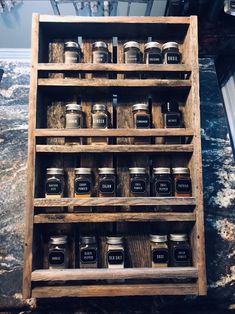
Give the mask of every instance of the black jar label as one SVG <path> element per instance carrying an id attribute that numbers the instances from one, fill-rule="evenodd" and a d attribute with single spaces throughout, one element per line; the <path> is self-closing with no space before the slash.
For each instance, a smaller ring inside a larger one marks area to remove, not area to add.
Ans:
<path id="1" fill-rule="evenodd" d="M 75 182 L 74 189 L 76 194 L 86 194 L 90 193 L 91 189 L 91 185 L 90 181 L 86 180 L 75 180 Z"/>
<path id="2" fill-rule="evenodd" d="M 172 196 L 171 195 L 172 189 L 172 185 L 170 180 L 158 180 L 157 182 L 156 180 L 155 187 L 155 191 L 156 195 Z"/>
<path id="3" fill-rule="evenodd" d="M 49 265 L 63 265 L 65 261 L 65 256 L 63 251 L 56 250 L 54 251 L 49 252 L 48 259 Z"/>
<path id="4" fill-rule="evenodd" d="M 180 194 L 191 194 L 192 192 L 192 188 L 191 179 L 177 179 L 175 183 L 175 192 L 179 193 Z"/>
<path id="5" fill-rule="evenodd" d="M 105 115 L 104 115 L 100 114 L 102 115 L 97 115 L 94 117 L 93 118 L 92 123 L 92 127 L 96 129 L 98 129 L 107 128 L 108 126 L 107 120 L 107 116 Z"/>
<path id="6" fill-rule="evenodd" d="M 66 114 L 66 128 L 81 128 L 81 119 L 80 115 L 72 114 Z"/>
<path id="7" fill-rule="evenodd" d="M 190 250 L 187 248 L 183 248 L 183 247 L 181 248 L 175 248 L 174 251 L 174 257 L 175 261 L 180 263 L 180 262 L 184 263 L 186 262 L 190 262 Z"/>
<path id="8" fill-rule="evenodd" d="M 179 64 L 180 62 L 180 55 L 179 53 L 169 52 L 166 55 L 166 63 L 169 64 Z"/>
<path id="9" fill-rule="evenodd" d="M 235 9 L 235 1 L 231 0 L 233 1 L 230 1 L 230 7 L 231 9 Z"/>
<path id="10" fill-rule="evenodd" d="M 80 253 L 80 259 L 81 263 L 86 264 L 92 263 L 96 263 L 97 259 L 97 251 L 94 249 L 82 249 Z"/>
<path id="11" fill-rule="evenodd" d="M 112 194 L 113 194 L 115 190 L 115 182 L 112 180 L 101 180 L 99 184 L 99 191 L 102 193 L 107 194 L 105 193 Z"/>
<path id="12" fill-rule="evenodd" d="M 96 64 L 103 63 L 107 63 L 108 61 L 108 53 L 106 52 L 98 51 L 94 51 L 93 54 L 93 63 Z"/>
<path id="13" fill-rule="evenodd" d="M 166 128 L 177 128 L 181 127 L 181 115 L 176 113 L 167 113 L 165 116 L 165 122 Z"/>
<path id="14" fill-rule="evenodd" d="M 113 265 L 120 265 L 124 263 L 124 251 L 122 250 L 110 250 L 109 252 L 108 250 L 107 258 L 108 264 Z"/>
<path id="15" fill-rule="evenodd" d="M 146 182 L 143 180 L 132 180 L 131 183 L 131 192 L 135 194 L 138 193 L 145 193 L 146 187 Z"/>
<path id="16" fill-rule="evenodd" d="M 150 115 L 148 114 L 144 115 L 135 115 L 135 122 L 136 128 L 150 128 Z"/>
<path id="17" fill-rule="evenodd" d="M 129 52 L 125 52 L 125 63 L 127 64 L 131 64 L 140 63 L 140 54 L 138 52 L 134 52 L 128 51 Z"/>
<path id="18" fill-rule="evenodd" d="M 62 184 L 60 180 L 56 179 L 48 179 L 46 183 L 46 194 L 51 195 L 60 195 L 62 192 Z"/>
<path id="19" fill-rule="evenodd" d="M 162 63 L 162 59 L 161 54 L 154 53 L 150 53 L 147 55 L 146 62 L 148 64 L 160 64 Z"/>
<path id="20" fill-rule="evenodd" d="M 152 259 L 153 263 L 158 264 L 164 264 L 168 263 L 168 250 L 166 249 L 154 249 L 152 252 Z"/>

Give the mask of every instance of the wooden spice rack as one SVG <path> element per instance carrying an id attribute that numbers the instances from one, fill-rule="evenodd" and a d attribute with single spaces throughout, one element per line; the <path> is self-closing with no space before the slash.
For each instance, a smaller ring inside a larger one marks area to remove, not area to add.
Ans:
<path id="1" fill-rule="evenodd" d="M 206 295 L 206 290 L 201 155 L 197 28 L 197 17 L 188 17 L 117 17 L 95 18 L 61 17 L 34 14 L 32 30 L 32 60 L 30 92 L 28 155 L 28 180 L 26 214 L 25 257 L 23 281 L 23 296 L 27 298 L 120 296 L 135 295 Z M 137 166 L 149 168 L 150 159 L 153 166 L 188 166 L 190 170 L 193 186 L 193 197 L 129 197 L 128 175 L 128 167 Z M 151 268 L 150 253 L 148 234 L 154 231 L 168 233 L 179 232 L 187 232 L 190 236 L 193 261 L 192 267 L 171 267 L 159 269 Z M 115 167 L 119 176 L 118 197 L 75 199 L 72 194 L 74 175 L 74 167 L 93 167 L 95 173 L 98 167 Z M 169 41 L 177 41 L 180 45 L 183 64 L 169 65 L 123 65 L 123 43 L 129 40 L 136 40 L 140 45 L 142 50 L 149 36 L 162 43 Z M 74 241 L 70 246 L 70 268 L 62 270 L 46 270 L 46 251 L 48 236 L 56 233 L 69 234 Z M 77 233 L 79 231 L 97 235 L 100 240 L 100 269 L 78 269 L 75 264 Z M 125 235 L 127 243 L 129 263 L 127 268 L 110 270 L 106 268 L 105 250 L 105 236 L 114 231 Z M 63 167 L 67 175 L 67 190 L 64 198 L 52 199 L 44 199 L 43 188 L 47 167 Z M 184 118 L 185 128 L 179 129 L 164 129 L 160 105 L 170 94 L 180 103 Z M 79 96 L 86 115 L 86 128 L 74 130 L 64 129 L 65 103 L 76 102 Z M 151 111 L 154 128 L 143 130 L 133 129 L 131 106 L 139 102 L 146 102 L 147 97 L 151 97 Z M 91 64 L 91 46 L 93 41 L 102 40 L 108 43 L 110 53 L 114 51 L 112 36 L 117 36 L 116 63 L 104 64 Z M 112 121 L 113 128 L 106 130 L 91 130 L 91 105 L 96 102 L 103 102 L 107 104 Z M 78 35 L 82 37 L 83 62 L 78 64 L 63 64 L 64 42 L 69 39 L 77 39 Z M 107 136 L 113 141 L 111 145 L 69 145 L 64 142 L 67 137 L 81 137 L 85 139 Z M 164 145 L 162 139 L 169 136 L 183 136 L 188 138 L 187 144 Z M 133 145 L 132 139 L 136 136 L 156 139 L 155 144 L 141 145 Z M 129 73 L 150 74 L 151 78 L 125 79 L 124 75 Z M 163 77 L 167 74 L 180 75 L 181 79 L 159 79 L 159 73 Z M 64 206 L 67 212 L 51 213 L 45 210 Z M 93 212 L 74 212 L 74 205 L 86 209 L 94 208 Z M 94 73 L 106 74 L 111 78 L 93 78 Z M 79 74 L 81 78 L 64 77 L 67 73 Z M 113 95 L 117 95 L 117 105 L 113 105 Z M 157 206 L 157 211 L 151 210 Z"/>

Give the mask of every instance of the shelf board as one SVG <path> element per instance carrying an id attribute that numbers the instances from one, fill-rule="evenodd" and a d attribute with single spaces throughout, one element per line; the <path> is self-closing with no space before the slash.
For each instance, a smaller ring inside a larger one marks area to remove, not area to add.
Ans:
<path id="1" fill-rule="evenodd" d="M 78 145 L 36 145 L 36 152 L 47 153 L 130 153 L 147 152 L 151 153 L 166 152 L 166 153 L 171 152 L 193 152 L 193 144 L 186 144 L 164 145 L 160 144 L 144 145 Z"/>
<path id="2" fill-rule="evenodd" d="M 67 223 L 92 222 L 96 223 L 101 222 L 120 222 L 124 221 L 133 222 L 162 221 L 195 221 L 196 217 L 195 218 L 195 213 L 191 212 L 187 213 L 183 212 L 130 212 L 116 212 L 114 213 L 48 213 L 36 214 L 34 217 L 34 223 L 38 224 L 45 223 Z"/>
<path id="3" fill-rule="evenodd" d="M 76 136 L 83 137 L 97 137 L 101 136 L 114 137 L 133 137 L 137 136 L 140 137 L 153 136 L 157 137 L 166 136 L 193 136 L 194 134 L 193 129 L 180 128 L 164 129 L 131 129 L 133 128 L 125 129 L 85 129 L 51 129 L 45 128 L 47 129 L 36 129 L 33 134 L 37 137 L 54 137 L 52 136 L 60 137 L 73 136 L 78 137 Z"/>
<path id="4" fill-rule="evenodd" d="M 167 267 L 165 268 L 135 268 L 113 269 L 109 269 L 105 268 L 101 269 L 68 269 L 54 270 L 44 269 L 36 270 L 32 272 L 32 281 L 38 282 L 39 281 L 73 281 L 80 280 L 78 281 L 99 280 L 104 280 L 137 279 L 182 279 L 191 278 L 196 279 L 198 276 L 198 272 L 196 268 L 192 267 Z"/>
<path id="5" fill-rule="evenodd" d="M 190 65 L 180 64 L 175 65 L 175 64 L 169 65 L 171 64 L 156 64 L 158 65 L 150 64 L 137 64 L 133 65 L 123 64 L 103 64 L 81 63 L 74 64 L 56 63 L 39 63 L 37 67 L 38 71 L 46 71 L 61 72 L 68 71 L 91 72 L 100 72 L 98 71 L 107 72 L 114 72 L 118 73 L 133 72 L 172 72 L 189 73 L 193 70 Z"/>
<path id="6" fill-rule="evenodd" d="M 174 283 L 170 284 L 127 284 L 97 285 L 67 286 L 44 286 L 36 287 L 32 289 L 32 298 L 48 298 L 71 297 L 106 297 L 129 296 L 166 295 L 198 295 L 198 285 L 195 283 L 182 283 L 180 284 Z"/>
<path id="7" fill-rule="evenodd" d="M 84 87 L 88 88 L 109 87 L 122 87 L 120 88 L 136 87 L 140 88 L 141 87 L 147 88 L 151 87 L 160 88 L 185 88 L 185 87 L 189 88 L 191 85 L 191 80 L 179 80 L 157 79 L 143 79 L 145 80 L 137 79 L 101 79 L 97 78 L 93 79 L 86 79 L 68 78 L 62 79 L 64 78 L 39 78 L 38 81 L 38 86 L 64 87 Z"/>
<path id="8" fill-rule="evenodd" d="M 60 198 L 56 199 L 38 198 L 34 198 L 34 207 L 52 207 L 75 206 L 133 206 L 155 206 L 160 205 L 165 206 L 163 205 L 181 206 L 186 205 L 184 206 L 196 205 L 196 199 L 193 197 L 133 197 L 106 197 L 102 198 L 98 197 L 92 197 L 88 198 L 84 198 L 80 199 L 76 198 Z"/>

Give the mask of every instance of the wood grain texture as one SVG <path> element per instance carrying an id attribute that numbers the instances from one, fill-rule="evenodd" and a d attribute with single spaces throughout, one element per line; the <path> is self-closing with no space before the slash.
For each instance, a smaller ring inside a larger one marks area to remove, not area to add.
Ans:
<path id="1" fill-rule="evenodd" d="M 75 269 L 53 270 L 36 270 L 32 272 L 32 281 L 58 281 L 62 280 L 67 281 L 82 280 L 80 281 L 95 280 L 104 280 L 137 279 L 175 279 L 196 278 L 198 277 L 198 273 L 196 268 L 191 267 L 177 268 L 172 268 L 162 268 L 157 269 L 151 268 L 137 268 L 115 269 Z"/>
<path id="2" fill-rule="evenodd" d="M 38 214 L 34 216 L 34 223 L 38 224 L 47 223 L 68 223 L 91 222 L 121 222 L 126 221 L 130 222 L 151 221 L 195 221 L 195 213 L 182 213 L 173 212 L 169 213 L 163 212 L 153 212 L 155 213 L 148 212 L 144 213 L 136 212 L 119 212 L 117 213 L 72 213 L 50 214 Z"/>
<path id="3" fill-rule="evenodd" d="M 70 206 L 96 206 L 94 207 L 101 206 L 143 206 L 166 205 L 172 205 L 176 206 L 185 205 L 185 206 L 190 205 L 196 205 L 195 198 L 193 197 L 134 197 L 107 197 L 103 198 L 95 197 L 88 198 L 79 199 L 73 198 L 64 198 L 52 199 L 38 198 L 34 199 L 34 207 L 47 207 Z"/>
<path id="4" fill-rule="evenodd" d="M 188 144 L 178 145 L 180 144 L 172 145 L 162 145 L 157 145 L 36 145 L 36 152 L 47 153 L 132 153 L 143 152 L 141 153 L 147 152 L 151 153 L 170 152 L 193 152 L 193 144 Z"/>
<path id="5" fill-rule="evenodd" d="M 37 298 L 47 298 L 70 297 L 102 297 L 131 296 L 163 295 L 197 295 L 197 284 L 185 283 L 179 284 L 173 283 L 175 284 L 133 284 L 127 285 L 123 284 L 115 285 L 94 285 L 86 286 L 88 285 L 78 286 L 59 286 L 41 287 L 37 287 L 33 288 L 32 293 L 32 297 Z"/>

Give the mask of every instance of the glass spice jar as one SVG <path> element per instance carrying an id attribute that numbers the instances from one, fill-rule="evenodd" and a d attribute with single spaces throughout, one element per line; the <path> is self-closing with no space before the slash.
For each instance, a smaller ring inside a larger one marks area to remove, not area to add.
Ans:
<path id="1" fill-rule="evenodd" d="M 162 49 L 163 59 L 163 63 L 166 64 L 180 64 L 181 62 L 181 54 L 179 50 L 179 46 L 178 43 L 174 42 L 168 42 L 164 44 L 163 43 Z"/>
<path id="2" fill-rule="evenodd" d="M 48 261 L 49 269 L 63 269 L 68 268 L 69 264 L 69 259 L 68 240 L 68 236 L 64 236 L 60 235 L 62 236 L 51 236 L 49 241 L 48 256 Z"/>
<path id="3" fill-rule="evenodd" d="M 170 234 L 169 248 L 170 254 L 170 266 L 175 267 L 186 267 L 191 266 L 192 262 L 192 258 L 191 257 L 192 253 L 191 251 L 191 247 L 188 240 L 188 235 L 186 234 Z"/>
<path id="4" fill-rule="evenodd" d="M 176 197 L 188 197 L 192 196 L 192 184 L 190 176 L 190 171 L 188 168 L 178 167 L 177 168 L 173 168 L 172 170 L 174 185 L 174 193 Z"/>
<path id="5" fill-rule="evenodd" d="M 136 197 L 137 196 L 143 197 L 144 196 L 148 196 L 147 185 L 148 181 L 148 177 L 147 172 L 145 168 L 133 167 L 135 168 L 129 168 L 130 176 L 130 196 Z"/>
<path id="6" fill-rule="evenodd" d="M 129 41 L 125 43 L 123 47 L 124 49 L 124 63 L 127 64 L 136 64 L 141 63 L 141 56 L 140 47 L 138 43 L 134 41 Z"/>
<path id="7" fill-rule="evenodd" d="M 79 249 L 79 267 L 82 268 L 97 268 L 98 266 L 98 248 L 96 238 L 95 236 L 84 236 L 80 238 Z"/>
<path id="8" fill-rule="evenodd" d="M 81 105 L 73 103 L 71 104 L 67 104 L 66 107 L 66 115 L 65 124 L 65 128 L 73 129 L 82 128 L 83 126 L 83 114 Z"/>
<path id="9" fill-rule="evenodd" d="M 151 123 L 148 104 L 136 104 L 132 106 L 134 128 L 139 129 L 147 129 L 151 127 Z M 134 143 L 137 144 L 141 145 L 142 144 L 147 144 L 151 141 L 149 137 L 135 137 L 134 139 Z"/>
<path id="10" fill-rule="evenodd" d="M 183 127 L 182 114 L 180 110 L 179 111 L 179 106 L 177 102 L 175 101 L 171 101 L 164 103 L 162 106 L 163 120 L 164 128 L 179 128 Z M 165 140 L 165 144 L 180 144 L 183 142 L 183 138 L 181 137 L 176 136 L 172 137 L 166 137 Z"/>
<path id="11" fill-rule="evenodd" d="M 116 268 L 124 268 L 124 258 L 125 254 L 124 249 L 124 244 L 123 237 L 119 236 L 110 236 L 106 238 L 107 244 L 107 255 L 106 253 L 107 259 L 107 267 L 111 269 Z"/>
<path id="12" fill-rule="evenodd" d="M 151 41 L 151 42 L 146 43 L 144 46 L 144 62 L 147 64 L 161 64 L 162 62 L 162 56 L 161 45 L 160 43 Z"/>
<path id="13" fill-rule="evenodd" d="M 64 194 L 64 172 L 62 168 L 48 168 L 46 169 L 47 173 L 46 176 L 45 193 L 45 197 L 48 198 L 62 198 Z"/>
<path id="14" fill-rule="evenodd" d="M 169 168 L 160 167 L 158 168 L 153 168 L 153 172 L 152 191 L 152 195 L 158 197 L 165 197 L 172 196 L 172 184 L 171 169 Z"/>
<path id="15" fill-rule="evenodd" d="M 79 63 L 81 60 L 81 53 L 80 46 L 77 42 L 69 41 L 64 43 L 64 61 L 66 64 Z"/>
<path id="16" fill-rule="evenodd" d="M 109 118 L 107 110 L 107 106 L 103 104 L 95 104 L 92 109 L 91 126 L 94 129 L 107 129 L 109 126 Z M 108 144 L 108 138 L 106 137 L 94 137 L 96 138 L 92 138 L 92 144 Z"/>
<path id="17" fill-rule="evenodd" d="M 74 190 L 74 194 L 75 198 L 84 198 L 91 197 L 92 195 L 92 175 L 91 168 L 75 168 Z"/>
<path id="18" fill-rule="evenodd" d="M 152 267 L 155 268 L 168 267 L 169 253 L 167 242 L 167 235 L 155 235 L 151 234 L 150 237 L 151 258 L 152 263 Z"/>
<path id="19" fill-rule="evenodd" d="M 116 196 L 116 180 L 115 169 L 113 168 L 100 168 L 98 169 L 99 175 L 99 182 L 98 193 L 99 197 L 111 197 Z"/>
<path id="20" fill-rule="evenodd" d="M 106 43 L 102 41 L 97 41 L 92 44 L 92 63 L 96 64 L 103 63 L 108 63 L 109 61 L 109 54 L 108 47 Z"/>

